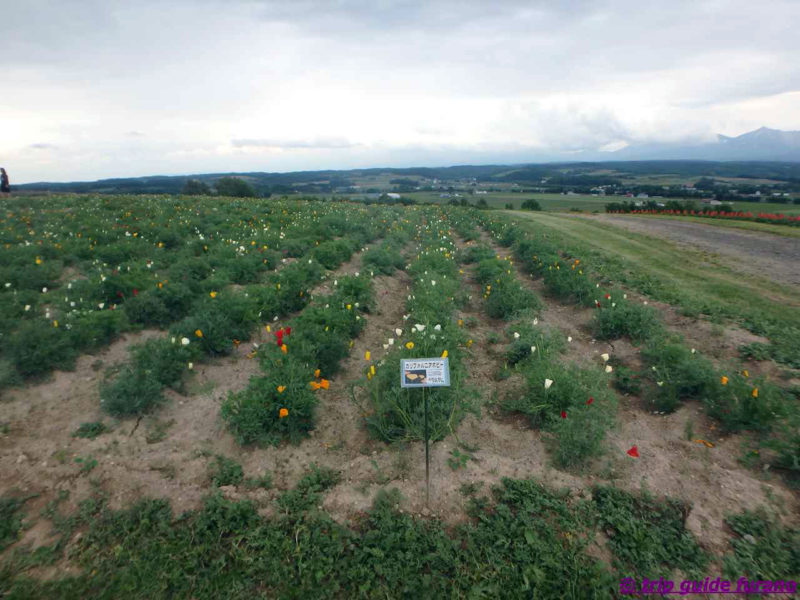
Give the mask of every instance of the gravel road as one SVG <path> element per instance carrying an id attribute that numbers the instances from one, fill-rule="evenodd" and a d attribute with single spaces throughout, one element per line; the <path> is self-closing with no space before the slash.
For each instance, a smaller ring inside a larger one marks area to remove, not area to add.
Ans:
<path id="1" fill-rule="evenodd" d="M 779 283 L 800 286 L 800 238 L 786 237 L 769 234 L 667 219 L 652 219 L 632 216 L 612 215 L 596 215 L 588 218 L 596 219 L 638 233 L 655 237 L 659 237 L 714 253 L 734 264 L 743 271 L 773 280 Z"/>

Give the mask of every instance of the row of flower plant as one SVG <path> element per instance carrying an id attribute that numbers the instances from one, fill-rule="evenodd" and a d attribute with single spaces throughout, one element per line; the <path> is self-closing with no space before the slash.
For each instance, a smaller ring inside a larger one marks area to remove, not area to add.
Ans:
<path id="1" fill-rule="evenodd" d="M 472 403 L 472 393 L 464 386 L 465 374 L 464 358 L 472 343 L 465 332 L 463 321 L 458 318 L 457 310 L 467 299 L 460 280 L 457 258 L 458 251 L 450 231 L 450 222 L 445 211 L 439 208 L 425 208 L 415 237 L 417 245 L 406 270 L 413 282 L 406 299 L 406 313 L 393 331 L 387 331 L 381 348 L 371 349 L 364 356 L 364 379 L 353 387 L 353 399 L 361 408 L 368 430 L 375 436 L 388 442 L 418 440 L 424 439 L 424 395 L 428 395 L 430 439 L 439 440 L 452 433 Z M 401 359 L 448 357 L 451 386 L 422 389 L 400 388 Z"/>
<path id="2" fill-rule="evenodd" d="M 785 390 L 763 377 L 755 377 L 739 364 L 716 364 L 664 327 L 659 312 L 646 301 L 631 300 L 624 290 L 604 285 L 600 278 L 593 276 L 591 267 L 567 248 L 557 246 L 542 233 L 531 234 L 504 220 L 489 216 L 484 218 L 484 225 L 498 243 L 512 247 L 516 257 L 533 276 L 541 277 L 548 294 L 561 300 L 595 309 L 591 324 L 597 339 L 614 340 L 624 337 L 641 346 L 643 368 L 635 369 L 624 366 L 611 355 L 609 367 L 615 368 L 614 383 L 623 392 L 640 395 L 656 413 L 672 412 L 687 400 L 699 401 L 708 414 L 722 423 L 722 431 L 752 431 L 761 433 L 762 444 L 770 447 L 775 453 L 771 465 L 800 473 L 800 438 L 796 405 Z"/>
<path id="3" fill-rule="evenodd" d="M 311 288 L 323 278 L 325 270 L 318 260 L 323 244 L 311 246 L 307 254 L 269 274 L 265 283 L 246 286 L 240 290 L 211 291 L 201 301 L 194 303 L 192 313 L 173 326 L 165 338 L 146 342 L 146 352 L 135 346 L 131 353 L 132 360 L 115 375 L 101 384 L 101 402 L 104 409 L 117 416 L 141 414 L 163 401 L 163 387 L 181 388 L 185 375 L 201 360 L 231 353 L 243 342 L 248 340 L 259 325 L 272 329 L 272 323 L 304 309 L 311 300 Z M 354 249 L 352 241 L 342 246 L 334 239 L 335 248 L 325 259 L 328 267 L 335 267 L 349 259 Z M 383 233 L 373 229 L 375 235 Z"/>
<path id="4" fill-rule="evenodd" d="M 0 219 L 0 387 L 43 376 L 55 369 L 71 369 L 80 353 L 100 349 L 122 333 L 144 327 L 165 328 L 198 311 L 211 293 L 220 292 L 233 284 L 241 286 L 262 282 L 272 270 L 314 250 L 316 260 L 326 266 L 329 257 L 358 248 L 400 214 L 396 209 L 312 202 L 155 197 L 55 196 L 45 198 L 21 197 L 7 200 L 7 209 Z"/>

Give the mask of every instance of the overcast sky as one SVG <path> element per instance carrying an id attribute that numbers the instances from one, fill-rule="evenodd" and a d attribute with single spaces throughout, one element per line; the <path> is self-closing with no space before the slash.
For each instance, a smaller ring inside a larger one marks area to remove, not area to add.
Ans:
<path id="1" fill-rule="evenodd" d="M 0 166 L 6 167 L 14 183 L 95 179 L 105 177 L 235 171 L 282 171 L 307 169 L 536 161 L 581 151 L 612 150 L 632 143 L 710 139 L 716 132 L 734 136 L 762 126 L 800 130 L 800 0 L 630 0 L 426 1 L 398 0 L 251 0 L 0 0 Z"/>

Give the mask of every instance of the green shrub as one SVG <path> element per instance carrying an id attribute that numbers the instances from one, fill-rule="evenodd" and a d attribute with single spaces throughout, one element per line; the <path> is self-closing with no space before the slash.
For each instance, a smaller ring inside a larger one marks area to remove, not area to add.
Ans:
<path id="1" fill-rule="evenodd" d="M 391 275 L 395 270 L 402 269 L 405 264 L 405 260 L 398 248 L 393 248 L 388 245 L 377 248 L 372 248 L 363 253 L 362 262 L 365 269 L 369 269 L 378 274 Z"/>
<path id="2" fill-rule="evenodd" d="M 644 374 L 654 384 L 648 392 L 647 398 L 658 411 L 673 412 L 683 400 L 693 399 L 703 401 L 718 379 L 712 363 L 682 344 L 668 342 L 658 337 L 641 350 L 641 356 L 645 366 Z"/>
<path id="3" fill-rule="evenodd" d="M 352 243 L 344 239 L 338 239 L 324 242 L 315 248 L 311 253 L 312 257 L 327 269 L 332 270 L 347 261 L 351 256 L 355 249 Z"/>
<path id="4" fill-rule="evenodd" d="M 23 322 L 20 327 L 11 337 L 6 350 L 18 373 L 27 379 L 41 376 L 55 369 L 73 370 L 77 355 L 70 332 L 64 326 L 55 328 L 52 321 L 38 320 Z"/>
<path id="5" fill-rule="evenodd" d="M 538 201 L 539 200 L 533 199 L 528 199 L 523 201 L 521 205 L 521 209 L 524 210 L 540 211 L 542 210 L 541 206 Z"/>
<path id="6" fill-rule="evenodd" d="M 218 454 L 209 469 L 209 478 L 215 487 L 235 485 L 242 483 L 244 476 L 242 466 L 234 460 Z"/>
<path id="7" fill-rule="evenodd" d="M 575 264 L 560 263 L 557 259 L 554 265 L 549 265 L 547 269 L 542 271 L 543 280 L 548 293 L 562 301 L 585 305 L 594 300 L 598 293 L 596 286 L 579 268 L 572 268 Z"/>
<path id="8" fill-rule="evenodd" d="M 524 311 L 531 311 L 537 315 L 543 306 L 537 295 L 532 291 L 523 287 L 515 280 L 507 278 L 499 284 L 493 287 L 486 301 L 487 314 L 492 318 L 507 320 L 518 316 Z"/>
<path id="9" fill-rule="evenodd" d="M 592 496 L 600 526 L 609 538 L 607 544 L 615 558 L 615 566 L 620 572 L 639 578 L 657 579 L 661 577 L 668 578 L 677 568 L 688 577 L 701 578 L 710 559 L 684 525 L 691 507 L 684 502 L 668 498 L 657 500 L 646 494 L 638 495 L 612 487 L 598 486 L 592 489 Z"/>
<path id="10" fill-rule="evenodd" d="M 268 375 L 251 378 L 247 388 L 239 392 L 229 394 L 221 408 L 221 415 L 240 444 L 276 445 L 285 439 L 298 444 L 314 427 L 314 415 L 317 399 L 309 384 L 314 378 L 314 367 L 303 365 L 281 354 L 277 348 L 262 346 L 261 352 L 267 352 L 266 357 L 262 357 L 262 364 L 267 363 L 264 368 Z M 286 409 L 289 415 L 281 417 L 281 409 Z M 282 392 L 277 389 L 286 386 Z"/>
<path id="11" fill-rule="evenodd" d="M 294 488 L 282 494 L 277 501 L 279 507 L 288 513 L 297 513 L 310 510 L 316 507 L 320 502 L 322 493 L 336 485 L 342 479 L 339 472 L 326 467 L 318 467 L 312 462 L 309 473 L 303 476 Z"/>
<path id="12" fill-rule="evenodd" d="M 19 511 L 23 504 L 22 500 L 9 497 L 0 497 L 0 551 L 3 550 L 17 539 L 20 530 L 22 526 L 22 519 Z"/>
<path id="13" fill-rule="evenodd" d="M 113 416 L 122 417 L 138 416 L 144 414 L 163 402 L 162 385 L 151 372 L 137 370 L 127 365 L 118 375 L 111 380 L 106 380 L 101 384 L 100 393 L 100 398 L 101 407 Z"/>
<path id="14" fill-rule="evenodd" d="M 800 579 L 800 529 L 785 526 L 775 518 L 770 518 L 762 507 L 755 511 L 745 511 L 737 515 L 727 516 L 726 523 L 736 535 L 731 542 L 734 550 L 723 558 L 723 571 L 726 577 L 733 580 L 743 576 L 749 579 L 796 581 Z"/>
<path id="15" fill-rule="evenodd" d="M 76 437 L 91 439 L 94 439 L 98 436 L 109 431 L 108 427 L 102 422 L 87 422 L 81 424 L 78 428 L 71 436 Z"/>
<path id="16" fill-rule="evenodd" d="M 258 320 L 254 303 L 249 298 L 237 293 L 219 292 L 216 298 L 207 297 L 195 306 L 192 314 L 173 326 L 170 331 L 171 336 L 179 339 L 186 337 L 208 355 L 227 355 L 234 349 L 233 339 L 244 340 L 248 339 Z"/>
<path id="17" fill-rule="evenodd" d="M 662 328 L 656 311 L 651 307 L 620 300 L 613 306 L 603 307 L 596 310 L 591 323 L 592 328 L 597 339 L 606 340 L 612 340 L 627 337 L 634 343 L 640 343 L 659 333 Z"/>
<path id="18" fill-rule="evenodd" d="M 584 466 L 587 460 L 599 457 L 604 451 L 604 443 L 607 431 L 613 424 L 612 411 L 600 405 L 589 405 L 585 403 L 565 411 L 566 418 L 561 418 L 550 425 L 549 430 L 554 434 L 554 438 L 549 442 L 551 454 L 555 467 L 566 469 L 575 469 Z"/>
<path id="19" fill-rule="evenodd" d="M 475 263 L 479 263 L 485 260 L 495 259 L 496 254 L 491 247 L 484 244 L 479 244 L 474 246 L 470 246 L 464 253 L 461 261 L 466 264 Z"/>
<path id="20" fill-rule="evenodd" d="M 179 338 L 174 337 L 169 339 L 152 339 L 131 348 L 132 366 L 135 370 L 149 374 L 163 386 L 169 386 L 173 387 L 180 382 L 187 369 L 188 363 L 200 355 L 196 345 L 183 346 Z"/>
<path id="21" fill-rule="evenodd" d="M 94 349 L 106 346 L 124 332 L 130 328 L 125 312 L 121 310 L 105 310 L 101 311 L 93 311 L 66 321 L 72 326 L 70 332 L 72 339 L 72 343 L 77 349 L 84 350 Z"/>
<path id="22" fill-rule="evenodd" d="M 394 349 L 383 358 L 380 365 L 375 365 L 375 377 L 358 385 L 366 396 L 369 406 L 362 406 L 368 430 L 377 437 L 388 442 L 424 439 L 424 410 L 423 389 L 401 389 L 397 381 L 400 371 L 401 359 L 441 356 L 444 350 L 448 350 L 451 382 L 450 387 L 430 388 L 424 391 L 429 400 L 429 431 L 431 440 L 441 440 L 454 430 L 471 406 L 472 393 L 464 389 L 465 372 L 462 363 L 463 350 L 458 347 L 464 342 L 462 331 L 454 325 L 444 325 L 436 334 L 434 340 L 428 332 L 435 331 L 434 325 L 427 325 L 424 332 L 408 335 L 396 340 Z M 409 341 L 413 341 L 414 347 L 409 350 L 403 346 Z"/>
<path id="23" fill-rule="evenodd" d="M 527 416 L 532 427 L 540 427 L 554 434 L 548 446 L 557 467 L 573 469 L 601 454 L 607 430 L 613 426 L 617 400 L 607 387 L 607 375 L 598 371 L 585 369 L 551 360 L 546 348 L 543 355 L 518 364 L 518 368 L 527 380 L 527 388 L 524 394 L 514 393 L 501 400 L 502 407 L 507 411 L 520 413 Z M 546 388 L 548 379 L 552 383 Z"/>
<path id="24" fill-rule="evenodd" d="M 767 431 L 771 429 L 789 414 L 790 402 L 783 390 L 761 378 L 746 377 L 741 373 L 717 372 L 718 378 L 705 392 L 704 403 L 709 415 L 719 420 L 727 431 L 738 431 L 747 429 Z M 722 385 L 722 377 L 727 377 L 728 384 Z"/>

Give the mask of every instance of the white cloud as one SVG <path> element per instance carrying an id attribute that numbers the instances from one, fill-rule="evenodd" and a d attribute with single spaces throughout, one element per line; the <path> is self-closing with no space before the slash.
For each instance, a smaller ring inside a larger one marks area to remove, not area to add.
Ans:
<path id="1" fill-rule="evenodd" d="M 800 3 L 794 1 L 690 0 L 645 4 L 631 0 L 521 1 L 490 3 L 473 0 L 374 2 L 170 0 L 129 3 L 121 0 L 30 0 L 22 4 L 0 0 L 4 31 L 0 44 L 4 70 L 0 112 L 0 159 L 16 181 L 63 180 L 157 173 L 245 170 L 283 170 L 382 165 L 541 159 L 549 152 L 620 147 L 626 143 L 708 138 L 715 133 L 737 134 L 762 125 L 800 130 L 800 67 L 795 59 L 800 47 L 792 25 L 800 20 Z"/>

